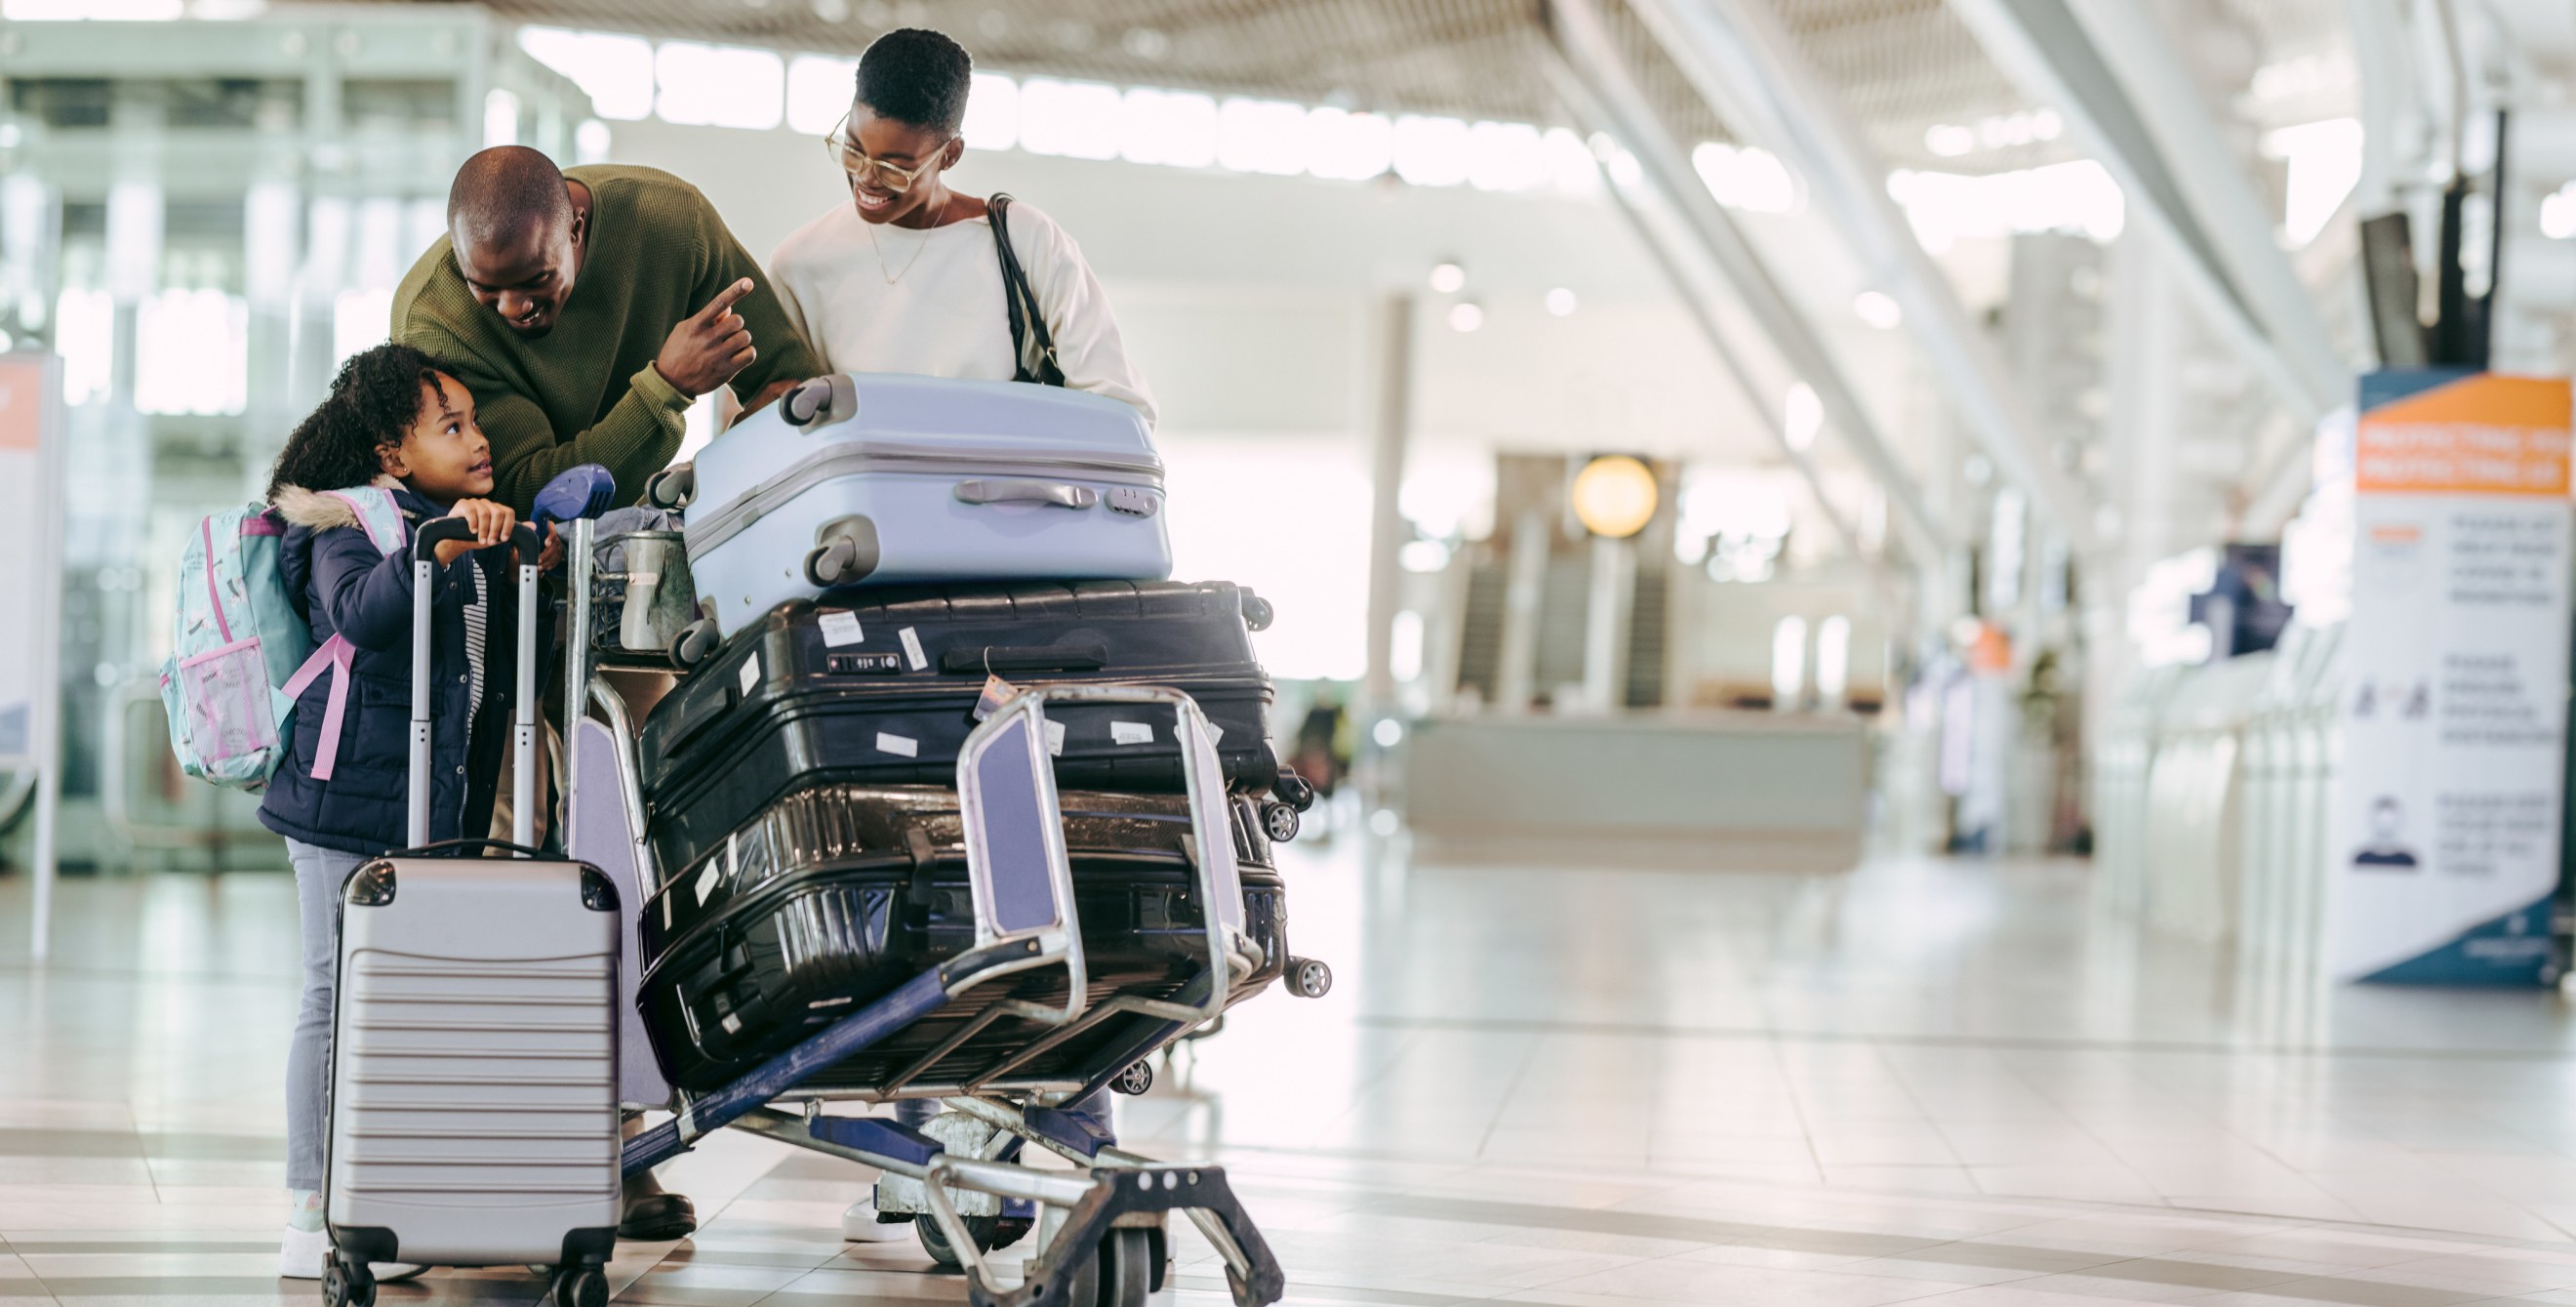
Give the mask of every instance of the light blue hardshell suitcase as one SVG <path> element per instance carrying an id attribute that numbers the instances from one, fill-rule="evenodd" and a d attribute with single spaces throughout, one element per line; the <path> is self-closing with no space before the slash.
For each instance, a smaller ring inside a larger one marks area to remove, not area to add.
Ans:
<path id="1" fill-rule="evenodd" d="M 686 545 L 695 586 L 727 637 L 780 603 L 839 586 L 1034 578 L 1161 580 L 1171 573 L 1162 470 L 1140 412 L 1119 400 L 1047 386 L 885 374 L 817 377 L 715 438 L 687 468 L 657 480 L 655 499 L 688 504 Z"/>

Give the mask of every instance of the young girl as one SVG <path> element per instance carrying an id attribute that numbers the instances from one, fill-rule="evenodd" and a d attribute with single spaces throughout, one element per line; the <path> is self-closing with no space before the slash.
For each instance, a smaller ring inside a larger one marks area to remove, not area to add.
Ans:
<path id="1" fill-rule="evenodd" d="M 430 839 L 486 834 L 509 738 L 517 596 L 507 550 L 478 547 L 506 542 L 516 522 L 512 510 L 485 498 L 494 490 L 492 455 L 467 389 L 414 348 L 385 343 L 349 359 L 322 405 L 295 430 L 275 465 L 269 500 L 288 523 L 279 562 L 290 591 L 300 595 L 316 646 L 337 633 L 355 650 L 336 744 L 323 749 L 330 677 L 317 678 L 299 698 L 287 751 L 262 800 L 260 820 L 286 839 L 299 894 L 304 982 L 288 1067 L 290 1221 L 280 1250 L 283 1277 L 319 1278 L 329 1249 L 322 1204 L 327 1063 L 336 958 L 336 899 L 347 876 L 364 861 L 405 844 L 413 627 L 413 569 L 409 549 L 382 553 L 348 503 L 325 492 L 373 484 L 391 491 L 409 534 L 422 520 L 452 515 L 473 525 L 475 541 L 441 543 L 434 572 Z M 378 1266 L 378 1278 L 418 1270 Z"/>

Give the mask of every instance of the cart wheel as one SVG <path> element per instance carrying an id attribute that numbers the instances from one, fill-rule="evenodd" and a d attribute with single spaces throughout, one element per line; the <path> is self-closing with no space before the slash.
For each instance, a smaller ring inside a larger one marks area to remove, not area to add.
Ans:
<path id="1" fill-rule="evenodd" d="M 1171 1282 L 1173 1267 L 1167 1232 L 1164 1226 L 1156 1225 L 1147 1229 L 1151 1271 L 1150 1292 L 1161 1292 Z"/>
<path id="2" fill-rule="evenodd" d="M 683 668 L 693 667 L 713 654 L 720 645 L 719 632 L 713 619 L 702 618 L 691 623 L 674 636 L 670 649 L 673 662 Z"/>
<path id="3" fill-rule="evenodd" d="M 1102 1240 L 1097 1257 L 1098 1279 L 1095 1301 L 1098 1307 L 1144 1307 L 1154 1279 L 1154 1263 L 1149 1230 L 1117 1227 Z"/>
<path id="4" fill-rule="evenodd" d="M 819 587 L 828 588 L 838 583 L 852 568 L 857 560 L 857 546 L 845 537 L 836 537 L 809 552 L 805 560 L 805 574 L 808 581 Z"/>
<path id="5" fill-rule="evenodd" d="M 920 1213 L 915 1219 L 917 1235 L 925 1251 L 942 1270 L 953 1271 L 962 1269 L 962 1260 L 932 1213 Z M 979 1251 L 989 1252 L 999 1245 L 996 1241 L 1001 1218 L 997 1216 L 968 1216 L 962 1218 Z"/>

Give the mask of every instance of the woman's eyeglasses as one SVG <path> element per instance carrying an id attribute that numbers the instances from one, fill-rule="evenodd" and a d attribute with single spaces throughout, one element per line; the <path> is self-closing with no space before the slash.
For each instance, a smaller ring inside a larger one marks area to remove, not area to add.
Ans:
<path id="1" fill-rule="evenodd" d="M 931 168 L 927 163 L 908 168 L 868 156 L 846 133 L 847 115 L 823 141 L 835 162 L 854 184 L 862 180 L 871 180 L 887 191 L 899 194 L 907 192 L 920 175 Z M 948 141 L 943 140 L 938 148 L 944 148 Z"/>

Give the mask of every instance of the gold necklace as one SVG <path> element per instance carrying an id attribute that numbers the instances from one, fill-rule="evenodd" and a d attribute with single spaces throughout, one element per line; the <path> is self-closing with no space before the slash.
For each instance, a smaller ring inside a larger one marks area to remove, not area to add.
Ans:
<path id="1" fill-rule="evenodd" d="M 936 228 L 925 229 L 920 243 L 902 271 L 888 273 L 881 245 L 875 233 L 877 224 L 867 222 L 862 218 L 879 265 L 881 275 L 889 286 L 895 285 L 918 261 L 927 246 L 930 232 Z"/>

